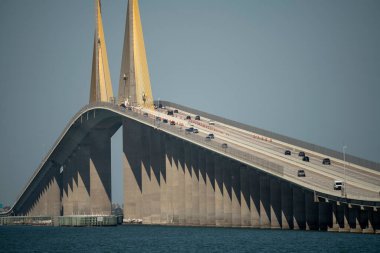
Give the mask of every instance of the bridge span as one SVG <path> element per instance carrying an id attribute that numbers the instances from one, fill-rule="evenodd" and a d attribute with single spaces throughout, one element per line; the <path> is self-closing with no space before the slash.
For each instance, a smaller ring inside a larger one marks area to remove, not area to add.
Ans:
<path id="1" fill-rule="evenodd" d="M 169 110 L 176 110 L 175 104 L 167 103 L 166 109 L 146 109 L 138 107 L 121 107 L 111 103 L 97 102 L 84 107 L 72 118 L 7 215 L 38 216 L 42 215 L 59 216 L 86 214 L 111 214 L 111 180 L 110 143 L 111 137 L 119 128 L 123 127 L 124 179 L 124 220 L 141 220 L 145 224 L 222 226 L 293 229 L 308 229 L 361 232 L 374 232 L 380 230 L 380 200 L 379 193 L 380 172 L 330 157 L 332 165 L 322 165 L 321 160 L 325 155 L 229 125 L 202 113 L 197 114 L 201 120 L 194 120 L 195 114 L 181 109 L 172 115 L 167 115 Z M 347 181 L 347 195 L 333 189 L 334 180 L 343 178 L 342 165 L 346 165 Z M 303 162 L 295 152 L 303 150 L 310 158 L 310 162 Z M 306 177 L 297 177 L 298 169 L 304 169 Z M 198 133 L 186 131 L 189 127 L 198 128 Z M 215 139 L 209 140 L 204 137 L 213 132 Z M 292 156 L 284 156 L 284 150 L 292 150 Z"/>

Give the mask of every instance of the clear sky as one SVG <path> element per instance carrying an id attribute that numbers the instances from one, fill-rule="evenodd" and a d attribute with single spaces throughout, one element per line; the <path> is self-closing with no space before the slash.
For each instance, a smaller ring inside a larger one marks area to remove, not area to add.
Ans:
<path id="1" fill-rule="evenodd" d="M 140 0 L 140 8 L 154 99 L 161 98 L 268 130 L 341 151 L 343 145 L 348 145 L 347 152 L 360 157 L 380 162 L 380 28 L 380 0 L 322 0 L 318 1 L 306 0 Z M 0 203 L 12 204 L 30 177 L 72 116 L 88 102 L 94 28 L 94 0 L 36 0 L 32 1 L 12 0 L 0 0 Z M 103 20 L 114 93 L 117 93 L 123 41 L 127 0 L 102 0 Z M 113 194 L 114 202 L 122 203 L 121 136 L 120 130 L 113 138 L 112 166 Z"/>

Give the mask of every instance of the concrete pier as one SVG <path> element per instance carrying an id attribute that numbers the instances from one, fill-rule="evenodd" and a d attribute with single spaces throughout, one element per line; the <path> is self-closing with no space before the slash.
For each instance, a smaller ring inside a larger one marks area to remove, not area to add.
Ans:
<path id="1" fill-rule="evenodd" d="M 271 228 L 271 221 L 270 219 L 271 215 L 270 209 L 271 211 L 270 204 L 270 179 L 268 175 L 262 174 L 260 176 L 260 228 Z"/>
<path id="2" fill-rule="evenodd" d="M 278 179 L 272 178 L 270 181 L 270 214 L 271 228 L 274 229 L 281 229 L 281 183 Z"/>
<path id="3" fill-rule="evenodd" d="M 224 226 L 229 227 L 232 225 L 232 187 L 231 164 L 230 160 L 226 159 L 223 161 L 225 162 L 225 166 L 223 166 L 223 204 L 224 222 Z"/>
<path id="4" fill-rule="evenodd" d="M 224 226 L 224 211 L 223 190 L 223 176 L 224 160 L 223 158 L 219 156 L 215 156 L 215 165 L 214 169 L 215 173 L 215 220 L 216 226 Z"/>
<path id="5" fill-rule="evenodd" d="M 305 197 L 304 190 L 298 187 L 293 187 L 293 229 L 296 230 L 304 230 L 306 227 L 305 206 Z"/>
<path id="6" fill-rule="evenodd" d="M 293 195 L 292 188 L 290 184 L 286 182 L 281 182 L 281 228 L 284 229 L 293 229 Z"/>
<path id="7" fill-rule="evenodd" d="M 215 226 L 215 181 L 214 160 L 214 156 L 212 153 L 208 152 L 206 154 L 206 193 L 207 197 L 206 201 L 207 217 L 207 223 L 205 223 L 209 226 Z"/>
<path id="8" fill-rule="evenodd" d="M 250 209 L 251 223 L 251 227 L 255 228 L 259 228 L 260 226 L 260 175 L 257 171 L 252 168 L 249 168 L 249 178 L 250 198 Z"/>
<path id="9" fill-rule="evenodd" d="M 250 194 L 249 181 L 250 181 L 248 168 L 245 166 L 241 166 L 240 169 L 240 191 L 241 221 L 241 227 L 250 227 L 251 225 L 250 201 Z"/>

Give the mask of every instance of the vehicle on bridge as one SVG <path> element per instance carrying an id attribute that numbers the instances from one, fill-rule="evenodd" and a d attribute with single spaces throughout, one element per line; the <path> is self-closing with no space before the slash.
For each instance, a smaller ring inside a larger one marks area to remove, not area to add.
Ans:
<path id="1" fill-rule="evenodd" d="M 343 181 L 339 180 L 335 180 L 334 183 L 334 190 L 342 190 L 343 185 Z"/>
<path id="2" fill-rule="evenodd" d="M 187 120 L 191 120 L 191 116 L 189 115 L 187 116 L 186 117 Z"/>
<path id="3" fill-rule="evenodd" d="M 291 151 L 289 150 L 285 150 L 284 154 L 287 155 L 291 155 Z"/>
<path id="4" fill-rule="evenodd" d="M 308 156 L 304 156 L 302 160 L 306 162 L 309 162 L 310 160 Z"/>
<path id="5" fill-rule="evenodd" d="M 323 163 L 322 161 L 323 165 L 331 165 L 331 162 L 329 158 L 327 158 L 323 159 Z"/>
<path id="6" fill-rule="evenodd" d="M 198 114 L 196 117 L 195 115 L 195 120 L 200 120 L 200 116 Z"/>
<path id="7" fill-rule="evenodd" d="M 216 138 L 215 137 L 213 133 L 208 134 L 208 138 L 209 137 L 212 139 Z"/>
<path id="8" fill-rule="evenodd" d="M 306 175 L 305 176 L 305 171 L 303 170 L 298 170 L 297 175 L 299 177 L 305 177 Z"/>
<path id="9" fill-rule="evenodd" d="M 198 129 L 194 129 L 193 132 L 194 133 L 199 133 L 199 130 Z"/>
<path id="10" fill-rule="evenodd" d="M 172 110 L 168 110 L 167 113 L 167 115 L 172 115 L 170 116 L 174 115 L 174 112 Z"/>
<path id="11" fill-rule="evenodd" d="M 298 156 L 303 157 L 305 156 L 305 152 L 301 151 L 300 151 L 298 155 Z"/>

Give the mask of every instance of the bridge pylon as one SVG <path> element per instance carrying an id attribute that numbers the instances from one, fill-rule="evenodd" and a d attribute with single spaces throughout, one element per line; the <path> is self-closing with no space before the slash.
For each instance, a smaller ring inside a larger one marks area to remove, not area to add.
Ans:
<path id="1" fill-rule="evenodd" d="M 139 106 L 146 108 L 153 108 L 153 100 L 146 54 L 142 28 L 139 10 L 138 0 L 129 0 L 128 3 L 123 51 L 120 76 L 119 81 L 118 102 L 120 104 L 125 102 L 130 105 Z"/>
<path id="2" fill-rule="evenodd" d="M 113 93 L 108 61 L 104 32 L 102 19 L 101 6 L 100 0 L 95 0 L 95 10 L 96 22 L 93 53 L 92 68 L 91 84 L 90 91 L 90 103 L 97 102 L 112 102 L 113 98 Z"/>

